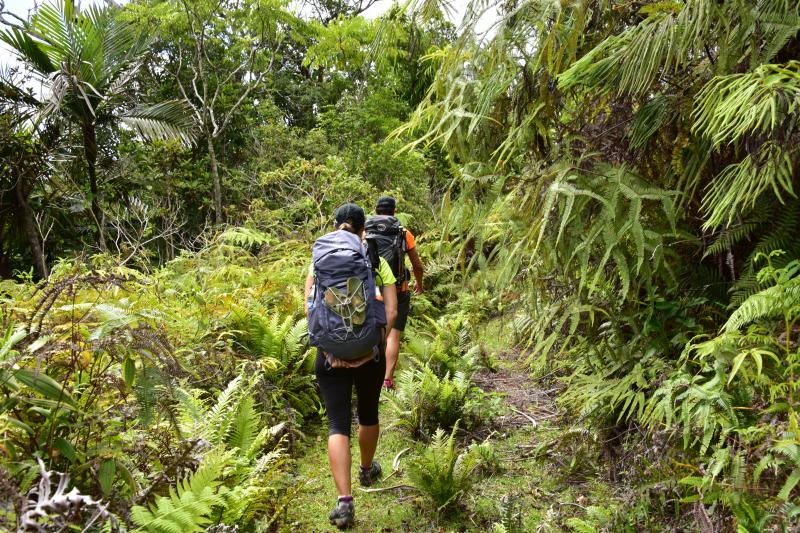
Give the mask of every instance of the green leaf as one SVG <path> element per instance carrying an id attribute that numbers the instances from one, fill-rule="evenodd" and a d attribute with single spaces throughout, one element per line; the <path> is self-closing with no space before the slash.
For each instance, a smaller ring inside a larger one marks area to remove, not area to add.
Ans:
<path id="1" fill-rule="evenodd" d="M 729 386 L 731 383 L 749 352 L 742 352 L 734 358 L 733 364 L 728 381 Z"/>
<path id="2" fill-rule="evenodd" d="M 127 356 L 123 362 L 123 379 L 127 387 L 131 388 L 134 385 L 136 369 L 135 362 L 131 357 Z"/>
<path id="3" fill-rule="evenodd" d="M 61 385 L 52 378 L 39 371 L 34 371 L 27 369 L 19 369 L 13 374 L 16 379 L 34 391 L 48 398 L 56 401 L 65 403 L 73 407 L 77 407 L 76 403 L 68 393 L 64 391 Z"/>
<path id="4" fill-rule="evenodd" d="M 104 496 L 108 496 L 110 494 L 116 473 L 116 463 L 113 459 L 109 459 L 101 463 L 98 472 L 98 480 L 101 489 Z"/>
<path id="5" fill-rule="evenodd" d="M 40 337 L 33 342 L 27 346 L 27 353 L 33 353 L 37 351 L 44 346 L 51 340 L 52 336 L 46 335 Z"/>
<path id="6" fill-rule="evenodd" d="M 54 441 L 53 445 L 59 452 L 71 462 L 75 464 L 77 457 L 75 449 L 71 442 L 66 439 L 62 437 L 57 437 Z"/>
<path id="7" fill-rule="evenodd" d="M 795 468 L 791 473 L 787 479 L 778 495 L 779 498 L 785 501 L 789 499 L 791 492 L 794 488 L 800 481 L 800 468 Z"/>
<path id="8" fill-rule="evenodd" d="M 25 431 L 31 435 L 34 435 L 34 430 L 27 424 L 13 417 L 9 417 L 5 419 L 12 425 Z"/>
<path id="9" fill-rule="evenodd" d="M 705 480 L 703 477 L 695 476 L 686 476 L 678 481 L 678 483 L 685 485 L 696 487 L 701 487 L 705 484 Z"/>
<path id="10" fill-rule="evenodd" d="M 123 464 L 118 462 L 116 465 L 120 475 L 122 479 L 128 486 L 131 492 L 134 493 L 138 491 L 139 487 L 130 471 L 127 466 Z"/>
<path id="11" fill-rule="evenodd" d="M 27 335 L 24 329 L 13 329 L 13 324 L 10 323 L 0 344 L 0 362 L 9 356 L 18 353 L 12 348 Z"/>

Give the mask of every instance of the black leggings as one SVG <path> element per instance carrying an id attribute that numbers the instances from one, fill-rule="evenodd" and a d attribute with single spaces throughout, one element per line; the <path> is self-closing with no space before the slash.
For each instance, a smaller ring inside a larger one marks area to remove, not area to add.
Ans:
<path id="1" fill-rule="evenodd" d="M 340 434 L 350 436 L 352 415 L 351 406 L 353 385 L 355 385 L 357 397 L 357 408 L 359 424 L 363 426 L 372 426 L 378 424 L 378 410 L 379 398 L 385 372 L 386 363 L 383 354 L 377 362 L 371 360 L 356 368 L 326 368 L 325 359 L 319 349 L 315 364 L 315 373 L 323 397 L 328 419 L 329 435 Z"/>

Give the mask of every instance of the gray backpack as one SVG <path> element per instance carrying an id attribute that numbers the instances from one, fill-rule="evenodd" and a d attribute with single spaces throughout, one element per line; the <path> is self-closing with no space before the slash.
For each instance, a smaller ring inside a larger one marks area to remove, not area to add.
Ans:
<path id="1" fill-rule="evenodd" d="M 373 269 L 365 249 L 358 236 L 348 231 L 338 230 L 327 234 L 317 239 L 312 248 L 312 261 L 315 280 L 312 303 L 309 308 L 308 328 L 310 345 L 317 347 L 339 359 L 348 360 L 357 359 L 370 354 L 378 355 L 386 322 L 385 308 L 382 302 L 376 299 L 376 290 Z"/>

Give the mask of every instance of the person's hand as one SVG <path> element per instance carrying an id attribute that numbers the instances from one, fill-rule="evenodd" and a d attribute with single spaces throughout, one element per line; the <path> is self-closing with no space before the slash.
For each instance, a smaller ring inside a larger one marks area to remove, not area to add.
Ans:
<path id="1" fill-rule="evenodd" d="M 414 293 L 415 295 L 419 295 L 423 294 L 424 290 L 421 284 L 415 284 L 414 289 Z"/>

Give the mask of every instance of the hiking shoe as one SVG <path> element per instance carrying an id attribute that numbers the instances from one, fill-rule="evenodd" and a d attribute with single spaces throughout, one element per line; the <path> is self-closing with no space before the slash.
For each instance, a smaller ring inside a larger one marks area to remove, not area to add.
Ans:
<path id="1" fill-rule="evenodd" d="M 380 479 L 382 475 L 382 469 L 378 462 L 373 461 L 368 469 L 360 465 L 359 479 L 361 485 L 366 487 L 370 486 Z"/>
<path id="2" fill-rule="evenodd" d="M 383 388 L 388 391 L 393 391 L 395 390 L 395 386 L 392 379 L 384 379 L 383 384 Z"/>
<path id="3" fill-rule="evenodd" d="M 346 497 L 340 497 L 337 501 L 336 505 L 329 515 L 330 523 L 340 529 L 344 529 L 353 525 L 355 513 L 354 508 L 353 498 L 350 496 Z"/>

